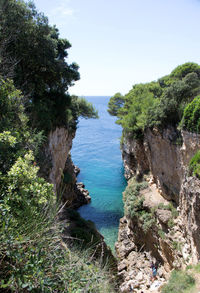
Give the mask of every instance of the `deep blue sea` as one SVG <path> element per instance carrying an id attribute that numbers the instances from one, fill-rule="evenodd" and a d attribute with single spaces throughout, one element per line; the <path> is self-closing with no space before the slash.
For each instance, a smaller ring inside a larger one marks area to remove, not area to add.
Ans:
<path id="1" fill-rule="evenodd" d="M 123 215 L 123 210 L 122 193 L 124 190 L 126 185 L 126 181 L 123 174 L 123 166 L 121 157 L 120 146 L 121 127 L 115 123 L 116 118 L 109 115 L 107 111 L 107 105 L 110 97 L 86 97 L 87 100 L 92 103 L 98 111 L 99 119 L 80 119 L 77 131 L 76 136 L 73 142 L 72 152 L 72 159 L 75 165 L 77 165 L 81 170 L 77 180 L 83 182 L 88 190 L 92 199 L 90 204 L 82 206 L 79 210 L 81 216 L 87 220 L 90 220 L 94 222 L 97 228 L 104 237 L 107 244 L 113 249 L 117 239 L 119 220 Z"/>

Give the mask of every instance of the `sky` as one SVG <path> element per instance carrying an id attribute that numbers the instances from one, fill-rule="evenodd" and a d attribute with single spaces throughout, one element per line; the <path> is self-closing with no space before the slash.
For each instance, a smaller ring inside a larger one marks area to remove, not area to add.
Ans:
<path id="1" fill-rule="evenodd" d="M 188 61 L 193 62 L 200 63 L 200 0 L 55 0 L 34 0 L 35 4 L 39 11 L 43 12 L 49 19 L 50 24 L 55 24 L 60 32 L 60 37 L 68 39 L 72 46 L 69 50 L 68 63 L 76 62 L 80 67 L 79 71 L 81 76 L 80 80 L 76 82 L 74 86 L 70 88 L 69 92 L 80 96 L 99 95 L 111 96 L 118 92 L 125 94 L 131 89 L 134 84 L 139 83 L 150 82 L 170 73 L 175 67 Z"/>

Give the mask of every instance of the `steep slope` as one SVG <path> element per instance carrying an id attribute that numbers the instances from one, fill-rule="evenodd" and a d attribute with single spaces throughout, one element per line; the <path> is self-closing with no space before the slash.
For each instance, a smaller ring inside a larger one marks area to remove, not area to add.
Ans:
<path id="1" fill-rule="evenodd" d="M 118 255 L 120 260 L 119 265 L 119 271 L 124 281 L 121 287 L 121 292 L 128 292 L 130 287 L 135 289 L 134 293 L 140 290 L 148 290 L 152 284 L 150 267 L 152 261 L 158 265 L 157 286 L 161 286 L 169 276 L 170 271 L 175 268 L 184 268 L 189 264 L 197 263 L 199 260 L 200 246 L 199 248 L 200 238 L 199 228 L 200 226 L 199 215 L 200 201 L 199 203 L 200 181 L 198 178 L 189 176 L 188 171 L 188 165 L 190 160 L 200 147 L 200 135 L 182 131 L 181 133 L 172 127 L 168 127 L 161 132 L 156 129 L 150 130 L 146 130 L 144 134 L 144 139 L 140 140 L 126 136 L 123 141 L 122 148 L 122 155 L 124 160 L 126 177 L 130 180 L 128 184 L 133 193 L 135 188 L 141 181 L 148 182 L 148 185 L 138 189 L 137 197 L 141 199 L 141 206 L 136 210 L 137 201 L 133 201 L 132 209 L 129 208 L 130 204 L 130 199 L 128 190 L 124 191 L 125 211 L 125 216 L 120 222 L 119 237 L 116 246 Z"/>

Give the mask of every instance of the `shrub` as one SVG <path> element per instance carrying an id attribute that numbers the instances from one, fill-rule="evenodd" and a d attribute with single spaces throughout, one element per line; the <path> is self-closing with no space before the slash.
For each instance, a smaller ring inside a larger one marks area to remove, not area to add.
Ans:
<path id="1" fill-rule="evenodd" d="M 12 226 L 7 226 L 9 233 L 1 234 L 0 241 L 0 254 L 1 258 L 0 271 L 0 276 L 1 280 L 0 287 L 3 292 L 67 292 L 71 293 L 83 290 L 87 290 L 87 292 L 116 292 L 114 286 L 114 279 L 111 284 L 110 279 L 109 270 L 97 261 L 95 262 L 89 250 L 78 249 L 74 248 L 74 251 L 70 251 L 67 246 L 61 239 L 62 226 L 55 224 L 55 218 L 51 216 L 44 218 L 41 226 L 40 218 L 31 220 L 35 222 L 34 233 L 17 233 L 17 231 L 12 230 Z M 24 223 L 23 228 L 28 224 Z M 39 229 L 37 223 L 39 224 Z"/>
<path id="2" fill-rule="evenodd" d="M 194 269 L 195 271 L 196 272 L 200 273 L 200 263 L 196 264 L 198 265 L 195 265 Z"/>
<path id="3" fill-rule="evenodd" d="M 176 250 L 181 251 L 182 244 L 180 242 L 174 241 L 173 240 L 172 245 L 173 249 Z"/>
<path id="4" fill-rule="evenodd" d="M 196 177 L 200 178 L 200 151 L 198 151 L 192 158 L 190 161 L 189 166 L 190 173 L 194 176 L 198 176 Z"/>
<path id="5" fill-rule="evenodd" d="M 153 214 L 145 211 L 142 211 L 142 212 L 139 217 L 139 219 L 142 223 L 142 227 L 145 233 L 155 224 L 155 217 L 154 219 Z"/>
<path id="6" fill-rule="evenodd" d="M 200 131 L 200 95 L 193 100 L 193 101 L 187 105 L 184 111 L 182 120 L 180 125 L 181 125 L 182 128 L 191 132 L 194 132 L 199 133 Z"/>
<path id="7" fill-rule="evenodd" d="M 159 229 L 158 231 L 158 235 L 162 238 L 160 239 L 165 239 L 165 234 L 163 230 Z"/>
<path id="8" fill-rule="evenodd" d="M 180 124 L 186 128 L 196 132 L 199 128 L 200 122 L 198 122 L 200 110 L 198 105 L 192 116 L 191 125 L 187 125 L 187 110 L 184 111 L 185 107 L 200 93 L 200 67 L 198 64 L 189 62 L 177 67 L 170 75 L 169 75 L 162 78 L 157 81 L 143 84 L 136 84 L 124 97 L 123 103 L 117 104 L 112 113 L 118 117 L 117 123 L 122 125 L 125 134 L 128 133 L 137 139 L 142 138 L 146 128 L 158 127 L 162 130 L 165 126 L 172 125 L 177 127 L 183 117 L 183 113 L 185 113 L 185 118 L 184 123 Z M 114 95 L 109 102 L 109 111 L 111 111 L 110 107 L 113 103 Z M 181 140 L 176 143 L 182 143 Z"/>
<path id="9" fill-rule="evenodd" d="M 178 271 L 174 270 L 171 274 L 170 278 L 168 282 L 162 289 L 162 293 L 183 293 L 190 292 L 189 290 L 195 285 L 195 281 L 193 277 L 185 272 L 181 271 Z"/>
<path id="10" fill-rule="evenodd" d="M 128 186 L 126 188 L 124 193 L 123 194 L 125 215 L 131 218 L 136 218 L 141 225 L 143 230 L 145 233 L 153 226 L 155 222 L 154 213 L 153 211 L 149 211 L 144 210 L 143 206 L 144 198 L 145 197 L 141 196 L 140 191 L 148 187 L 148 183 L 144 181 L 142 182 L 137 182 L 133 177 L 129 182 Z"/>
<path id="11" fill-rule="evenodd" d="M 172 212 L 172 216 L 173 218 L 177 218 L 178 216 L 178 212 L 177 210 L 173 205 L 171 201 L 170 203 L 166 205 L 167 204 L 161 203 L 159 204 L 157 208 L 160 209 L 164 210 L 168 210 Z"/>
<path id="12" fill-rule="evenodd" d="M 0 265 L 0 289 L 4 292 L 72 292 L 78 292 L 81 290 L 88 290 L 88 292 L 114 292 L 114 281 L 111 285 L 109 270 L 104 264 L 93 257 L 94 251 L 87 249 L 83 250 L 80 246 L 71 251 L 63 241 L 64 223 L 58 223 L 57 210 L 54 199 L 53 186 L 45 181 L 44 179 L 37 176 L 38 167 L 34 166 L 33 158 L 31 151 L 23 157 L 19 157 L 17 161 L 6 175 L 0 177 L 1 182 L 0 189 L 1 193 L 0 210 L 0 256 L 1 260 Z M 81 228 L 87 221 L 81 220 L 79 216 L 74 212 L 71 216 L 79 219 L 80 234 L 75 234 L 77 237 L 82 236 L 82 232 Z M 89 222 L 87 226 L 92 230 L 92 224 Z M 89 229 L 86 236 L 89 238 Z"/>

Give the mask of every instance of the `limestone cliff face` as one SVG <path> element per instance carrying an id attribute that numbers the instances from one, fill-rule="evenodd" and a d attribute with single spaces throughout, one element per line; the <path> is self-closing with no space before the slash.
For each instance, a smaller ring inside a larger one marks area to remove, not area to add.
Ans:
<path id="1" fill-rule="evenodd" d="M 178 205 L 181 187 L 188 164 L 190 160 L 200 147 L 200 135 L 194 134 L 185 131 L 179 132 L 174 127 L 169 127 L 160 132 L 156 129 L 146 131 L 143 140 L 135 140 L 130 137 L 125 137 L 122 146 L 122 156 L 124 161 L 125 171 L 125 175 L 127 179 L 131 178 L 133 175 L 144 174 L 149 171 L 150 171 L 156 184 L 163 196 L 170 200 L 174 200 Z"/>
<path id="2" fill-rule="evenodd" d="M 200 207 L 200 179 L 188 176 L 188 164 L 193 155 L 200 149 L 200 135 L 193 134 L 185 131 L 180 132 L 173 127 L 169 127 L 160 133 L 157 129 L 145 131 L 143 140 L 135 140 L 129 136 L 125 136 L 122 146 L 122 153 L 125 169 L 125 176 L 128 179 L 134 176 L 139 180 L 144 176 L 149 183 L 149 187 L 140 194 L 145 198 L 143 205 L 143 210 L 154 218 L 154 223 L 148 231 L 144 231 L 143 227 L 136 217 L 129 217 L 125 216 L 120 222 L 119 235 L 116 247 L 119 260 L 119 274 L 122 276 L 123 282 L 121 286 L 121 292 L 127 292 L 131 288 L 138 292 L 142 289 L 144 292 L 148 291 L 152 283 L 150 279 L 151 271 L 149 264 L 153 261 L 159 263 L 158 274 L 158 279 L 159 287 L 163 283 L 172 269 L 184 267 L 188 264 L 198 262 L 200 258 L 200 217 L 199 213 Z M 167 208 L 170 202 L 174 205 L 173 212 Z M 172 214 L 175 210 L 177 214 L 173 219 Z M 149 172 L 148 176 L 144 175 Z"/>
<path id="3" fill-rule="evenodd" d="M 84 189 L 83 183 L 77 183 L 76 174 L 77 176 L 77 169 L 74 165 L 71 159 L 70 151 L 72 146 L 72 141 L 75 135 L 75 132 L 71 132 L 67 129 L 63 127 L 57 127 L 55 130 L 51 131 L 48 137 L 48 141 L 47 145 L 45 149 L 45 163 L 43 169 L 43 173 L 45 173 L 50 182 L 54 184 L 54 190 L 57 195 L 62 198 L 63 202 L 72 207 L 76 208 L 91 201 L 88 191 Z"/>
<path id="4" fill-rule="evenodd" d="M 192 177 L 186 177 L 182 184 L 182 188 L 180 194 L 180 213 L 182 220 L 183 225 L 182 225 L 184 233 L 190 244 L 192 253 L 192 261 L 193 263 L 197 263 L 200 259 L 200 212 L 199 214 L 200 208 L 200 180 L 196 178 Z"/>
<path id="5" fill-rule="evenodd" d="M 65 127 L 59 128 L 57 127 L 55 130 L 50 132 L 48 139 L 48 145 L 46 149 L 46 153 L 49 154 L 50 159 L 51 157 L 51 162 L 52 166 L 50 170 L 49 177 L 50 181 L 54 184 L 54 190 L 57 191 L 60 185 L 61 181 L 61 177 L 63 173 L 64 168 L 72 146 L 72 140 L 74 136 L 74 132 L 72 135 Z"/>
<path id="6" fill-rule="evenodd" d="M 122 146 L 122 156 L 124 165 L 125 175 L 126 179 L 130 179 L 130 178 L 138 173 L 144 173 L 149 171 L 149 163 L 146 155 L 145 148 L 143 141 L 132 139 L 129 135 L 128 137 L 124 137 L 124 140 Z"/>

